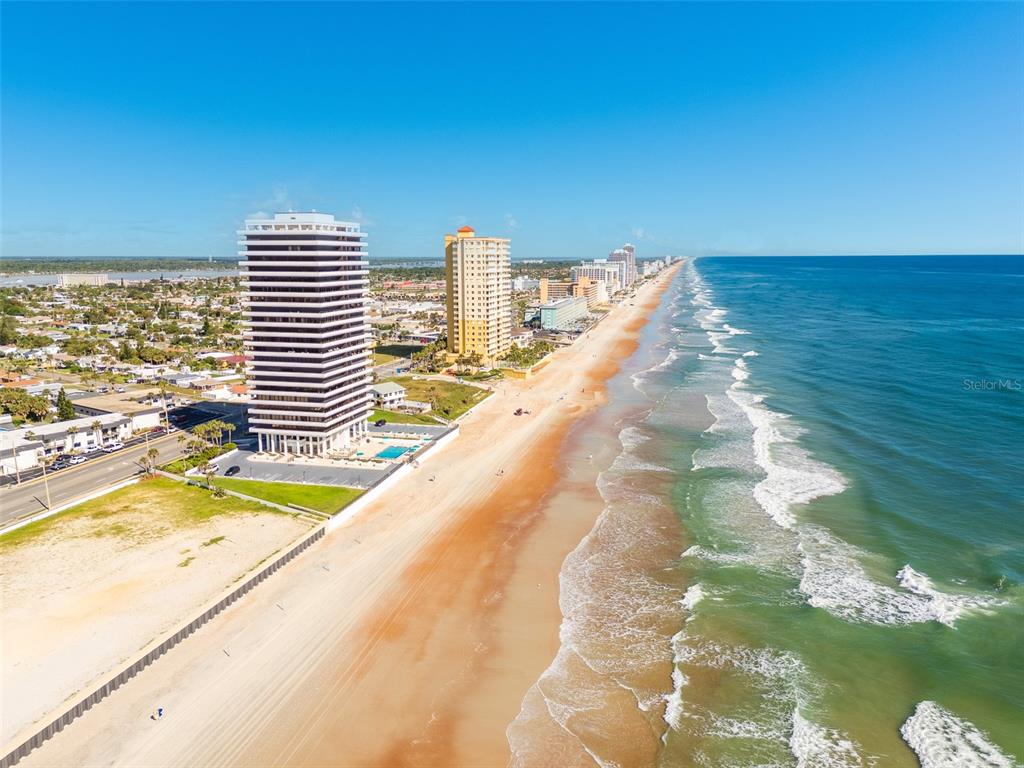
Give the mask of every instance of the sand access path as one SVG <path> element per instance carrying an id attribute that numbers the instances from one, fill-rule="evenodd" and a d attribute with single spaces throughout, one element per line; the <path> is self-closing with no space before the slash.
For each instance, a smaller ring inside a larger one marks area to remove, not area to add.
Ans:
<path id="1" fill-rule="evenodd" d="M 593 520 L 546 526 L 546 536 L 531 535 L 543 522 L 533 513 L 557 482 L 558 454 L 571 422 L 605 401 L 603 384 L 636 348 L 638 335 L 678 268 L 674 266 L 640 289 L 637 296 L 616 307 L 587 338 L 557 352 L 547 367 L 531 380 L 502 380 L 494 394 L 463 419 L 459 437 L 382 495 L 355 520 L 333 534 L 23 760 L 23 766 L 278 766 L 504 765 L 509 758 L 504 729 L 518 712 L 523 695 L 551 660 L 559 644 L 558 570 Z M 519 605 L 519 620 L 495 619 L 507 604 Z M 158 705 L 167 713 L 159 722 L 148 718 Z M 531 414 L 512 415 L 520 406 Z"/>

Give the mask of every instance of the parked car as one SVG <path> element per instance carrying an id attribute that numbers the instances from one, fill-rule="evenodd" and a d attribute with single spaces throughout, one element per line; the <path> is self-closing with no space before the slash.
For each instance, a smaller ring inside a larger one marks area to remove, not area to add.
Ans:
<path id="1" fill-rule="evenodd" d="M 238 474 L 240 471 L 240 465 L 232 465 L 225 471 L 224 476 L 229 477 Z"/>
<path id="2" fill-rule="evenodd" d="M 104 445 L 102 449 L 104 453 L 112 453 L 119 450 L 123 449 L 124 447 L 123 443 L 117 441 Z"/>
<path id="3" fill-rule="evenodd" d="M 82 455 L 77 455 L 71 457 L 68 461 L 69 465 L 73 466 L 81 464 L 86 462 L 87 458 Z"/>
<path id="4" fill-rule="evenodd" d="M 119 386 L 115 388 L 115 392 L 118 393 L 124 393 L 128 390 L 123 386 Z"/>
<path id="5" fill-rule="evenodd" d="M 58 458 L 48 466 L 51 471 L 56 471 L 68 468 L 71 465 L 69 459 L 65 458 Z"/>
<path id="6" fill-rule="evenodd" d="M 379 419 L 375 421 L 374 425 L 378 427 L 381 427 L 386 425 L 387 423 L 386 419 Z"/>
<path id="7" fill-rule="evenodd" d="M 165 427 L 161 426 L 155 426 L 150 431 L 151 434 L 163 434 L 167 431 Z"/>

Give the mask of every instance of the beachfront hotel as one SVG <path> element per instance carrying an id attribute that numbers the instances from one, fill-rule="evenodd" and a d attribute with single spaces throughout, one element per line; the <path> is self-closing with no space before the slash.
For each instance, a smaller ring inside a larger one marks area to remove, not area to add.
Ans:
<path id="1" fill-rule="evenodd" d="M 447 303 L 448 354 L 453 358 L 478 353 L 484 363 L 492 363 L 500 358 L 511 346 L 511 286 L 510 239 L 477 236 L 471 227 L 463 226 L 455 235 L 445 234 L 445 252 Z"/>
<path id="2" fill-rule="evenodd" d="M 613 262 L 621 262 L 625 264 L 625 268 L 623 272 L 624 281 L 622 287 L 627 288 L 635 283 L 638 278 L 638 271 L 635 253 L 635 248 L 631 243 L 626 243 L 622 248 L 616 249 L 609 254 L 608 261 Z"/>
<path id="3" fill-rule="evenodd" d="M 583 261 L 578 265 L 571 267 L 571 276 L 573 281 L 577 282 L 585 278 L 592 281 L 605 283 L 608 294 L 614 294 L 628 287 L 628 264 L 625 260 L 619 261 L 610 261 L 606 259 L 596 259 L 592 261 Z"/>
<path id="4" fill-rule="evenodd" d="M 246 221 L 239 239 L 243 285 L 246 297 L 244 343 L 250 362 L 247 368 L 250 397 L 248 416 L 251 431 L 257 435 L 260 452 L 322 456 L 345 450 L 365 432 L 371 404 L 370 385 L 369 329 L 365 314 L 368 267 L 365 235 L 356 223 L 337 221 L 329 213 L 286 213 Z"/>

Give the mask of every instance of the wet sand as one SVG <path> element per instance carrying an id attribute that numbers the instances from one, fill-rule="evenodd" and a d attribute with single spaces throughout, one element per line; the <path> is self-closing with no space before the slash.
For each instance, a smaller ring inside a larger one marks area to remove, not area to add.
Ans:
<path id="1" fill-rule="evenodd" d="M 586 339 L 556 353 L 551 363 L 532 380 L 501 382 L 496 393 L 465 418 L 458 440 L 423 461 L 421 468 L 390 489 L 356 519 L 269 582 L 27 758 L 23 765 L 119 765 L 500 766 L 509 760 L 505 729 L 518 712 L 523 696 L 558 651 L 558 575 L 563 560 L 591 527 L 602 506 L 591 479 L 565 482 L 563 454 L 572 425 L 604 401 L 604 383 L 636 347 L 638 334 L 676 270 L 671 269 L 629 302 L 618 307 Z M 146 721 L 155 701 L 169 713 L 157 725 Z M 528 417 L 511 415 L 518 406 L 532 411 Z"/>

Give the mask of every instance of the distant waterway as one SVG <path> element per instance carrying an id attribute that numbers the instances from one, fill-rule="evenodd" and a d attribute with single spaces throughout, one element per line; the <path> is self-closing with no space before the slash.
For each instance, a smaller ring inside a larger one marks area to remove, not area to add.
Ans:
<path id="1" fill-rule="evenodd" d="M 236 277 L 240 274 L 238 269 L 198 269 L 194 270 L 177 271 L 173 270 L 163 271 L 108 272 L 107 273 L 110 282 L 134 282 L 163 279 L 176 281 L 223 277 Z M 16 274 L 0 276 L 0 287 L 31 286 L 45 286 L 58 284 L 60 274 Z"/>

